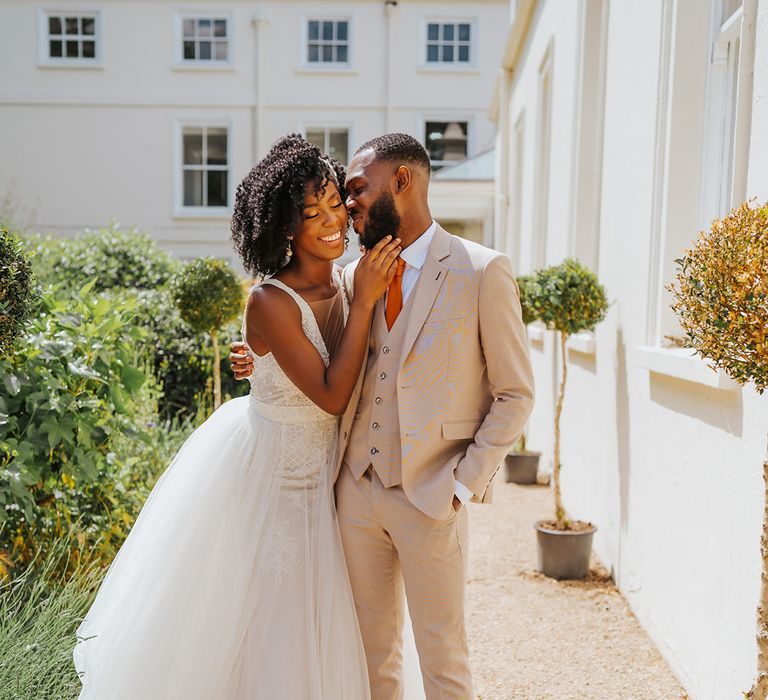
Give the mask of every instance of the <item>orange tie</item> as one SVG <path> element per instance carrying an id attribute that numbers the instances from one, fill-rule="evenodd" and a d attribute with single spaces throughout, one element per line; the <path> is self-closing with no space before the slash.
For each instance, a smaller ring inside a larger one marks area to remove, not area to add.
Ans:
<path id="1" fill-rule="evenodd" d="M 385 315 L 387 326 L 390 331 L 402 308 L 402 280 L 405 261 L 401 258 L 397 258 L 397 269 L 388 289 L 388 294 L 386 302 Z"/>

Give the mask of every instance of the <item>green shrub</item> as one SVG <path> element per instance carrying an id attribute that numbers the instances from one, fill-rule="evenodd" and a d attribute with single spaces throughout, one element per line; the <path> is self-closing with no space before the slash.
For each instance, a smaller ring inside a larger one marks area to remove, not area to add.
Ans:
<path id="1" fill-rule="evenodd" d="M 9 352 L 13 344 L 22 332 L 27 320 L 34 310 L 37 299 L 31 264 L 19 239 L 3 227 L 0 231 L 0 357 Z"/>
<path id="2" fill-rule="evenodd" d="M 522 313 L 523 324 L 527 325 L 536 319 L 530 304 L 531 286 L 533 283 L 533 275 L 521 275 L 516 278 L 519 291 Z"/>
<path id="3" fill-rule="evenodd" d="M 93 288 L 94 293 L 112 289 L 153 289 L 165 285 L 179 266 L 179 262 L 168 253 L 162 250 L 146 235 L 134 229 L 123 230 L 114 222 L 108 227 L 96 230 L 87 229 L 72 239 L 54 239 L 37 236 L 29 237 L 29 245 L 34 252 L 33 264 L 38 277 L 45 284 L 61 285 L 68 289 L 76 290 L 88 280 L 96 278 Z"/>
<path id="4" fill-rule="evenodd" d="M 198 258 L 184 266 L 171 281 L 171 292 L 183 320 L 199 333 L 208 333 L 211 338 L 213 353 L 213 381 L 214 409 L 221 405 L 221 360 L 218 339 L 218 335 L 223 325 L 239 317 L 242 308 L 243 292 L 237 276 L 225 261 L 213 258 Z"/>
<path id="5" fill-rule="evenodd" d="M 136 350 L 145 333 L 134 321 L 133 304 L 92 295 L 89 284 L 65 300 L 56 299 L 49 293 L 43 296 L 41 314 L 31 322 L 30 332 L 14 353 L 0 361 L 0 382 L 5 390 L 0 397 L 0 522 L 5 524 L 0 546 L 13 561 L 27 561 L 36 541 L 53 541 L 67 522 L 84 515 L 87 528 L 94 523 L 101 527 L 110 510 L 109 499 L 103 500 L 103 488 L 92 489 L 100 482 L 107 489 L 121 489 L 120 468 L 132 466 L 129 461 L 131 453 L 145 460 L 142 444 L 152 446 L 156 437 L 150 429 L 158 417 L 153 409 L 158 391 L 141 366 Z M 140 464 L 142 470 L 157 470 L 157 464 Z"/>

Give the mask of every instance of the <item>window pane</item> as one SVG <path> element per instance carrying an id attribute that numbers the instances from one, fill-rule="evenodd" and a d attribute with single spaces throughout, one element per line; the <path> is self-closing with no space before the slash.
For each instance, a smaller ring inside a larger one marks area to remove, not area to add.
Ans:
<path id="1" fill-rule="evenodd" d="M 71 41 L 66 41 L 66 56 L 69 58 L 75 58 L 79 57 L 79 50 L 78 41 L 74 40 L 75 41 L 69 40 Z"/>
<path id="2" fill-rule="evenodd" d="M 205 37 L 211 36 L 211 19 L 198 19 L 198 36 Z"/>
<path id="3" fill-rule="evenodd" d="M 203 206 L 202 172 L 198 170 L 184 170 L 184 183 L 183 202 L 184 206 Z"/>
<path id="4" fill-rule="evenodd" d="M 462 41 L 469 41 L 470 37 L 470 24 L 460 24 L 459 27 L 458 38 Z"/>
<path id="5" fill-rule="evenodd" d="M 214 21 L 214 36 L 219 37 L 226 37 L 226 20 L 219 19 Z"/>
<path id="6" fill-rule="evenodd" d="M 49 34 L 54 35 L 58 35 L 62 33 L 62 23 L 60 17 L 49 17 Z"/>
<path id="7" fill-rule="evenodd" d="M 207 60 L 211 59 L 211 41 L 201 41 L 198 46 L 199 48 L 199 52 L 198 59 Z"/>
<path id="8" fill-rule="evenodd" d="M 324 21 L 322 24 L 322 36 L 323 40 L 333 40 L 333 22 L 328 21 Z"/>
<path id="9" fill-rule="evenodd" d="M 189 37 L 190 38 L 194 38 L 194 20 L 189 18 L 183 20 L 183 34 L 185 38 Z"/>
<path id="10" fill-rule="evenodd" d="M 196 128 L 185 129 L 183 135 L 183 162 L 185 165 L 196 164 L 202 164 L 202 129 Z"/>
<path id="11" fill-rule="evenodd" d="M 330 133 L 328 155 L 338 160 L 342 163 L 346 163 L 348 155 L 348 131 L 345 129 L 333 129 Z"/>
<path id="12" fill-rule="evenodd" d="M 469 46 L 464 45 L 458 47 L 458 60 L 461 62 L 469 62 Z"/>
<path id="13" fill-rule="evenodd" d="M 308 36 L 309 40 L 319 40 L 319 21 L 309 21 Z"/>
<path id="14" fill-rule="evenodd" d="M 306 137 L 307 141 L 315 145 L 324 153 L 325 151 L 325 131 L 322 129 L 307 129 L 307 133 Z"/>
<path id="15" fill-rule="evenodd" d="M 86 17 L 82 19 L 82 33 L 85 35 L 95 35 L 95 19 Z"/>
<path id="16" fill-rule="evenodd" d="M 308 58 L 309 62 L 319 62 L 319 45 L 313 44 L 308 46 Z"/>
<path id="17" fill-rule="evenodd" d="M 227 171 L 207 171 L 208 198 L 207 206 L 227 207 Z"/>
<path id="18" fill-rule="evenodd" d="M 78 28 L 78 17 L 65 17 L 66 34 L 72 35 L 76 35 L 79 33 Z"/>
<path id="19" fill-rule="evenodd" d="M 347 62 L 348 58 L 348 49 L 347 45 L 339 45 L 336 47 L 337 51 L 336 62 Z"/>
<path id="20" fill-rule="evenodd" d="M 227 41 L 219 41 L 214 43 L 214 56 L 215 60 L 227 61 Z"/>
<path id="21" fill-rule="evenodd" d="M 451 45 L 444 45 L 442 48 L 442 61 L 447 62 L 452 62 L 454 59 L 454 47 Z"/>
<path id="22" fill-rule="evenodd" d="M 62 49 L 63 51 L 62 41 L 58 40 L 50 41 L 50 57 L 54 58 L 57 57 L 62 57 Z"/>
<path id="23" fill-rule="evenodd" d="M 333 45 L 322 45 L 322 58 L 323 62 L 333 62 Z"/>
<path id="24" fill-rule="evenodd" d="M 210 165 L 227 165 L 227 130 L 224 128 L 209 128 L 207 140 L 207 163 Z"/>
<path id="25" fill-rule="evenodd" d="M 435 23 L 429 23 L 427 29 L 427 38 L 431 41 L 435 41 L 439 39 L 439 25 Z"/>
<path id="26" fill-rule="evenodd" d="M 82 56 L 85 58 L 95 58 L 95 41 L 83 41 L 82 46 Z"/>
<path id="27" fill-rule="evenodd" d="M 348 37 L 348 22 L 342 21 L 337 23 L 337 39 L 341 41 L 347 41 Z"/>
<path id="28" fill-rule="evenodd" d="M 454 38 L 454 24 L 444 24 L 443 27 L 443 36 L 444 40 L 448 41 L 452 41 Z"/>
<path id="29" fill-rule="evenodd" d="M 185 60 L 195 60 L 195 41 L 184 41 L 183 47 Z"/>
<path id="30" fill-rule="evenodd" d="M 439 62 L 439 55 L 438 51 L 439 49 L 438 45 L 434 44 L 429 44 L 427 47 L 427 62 Z"/>

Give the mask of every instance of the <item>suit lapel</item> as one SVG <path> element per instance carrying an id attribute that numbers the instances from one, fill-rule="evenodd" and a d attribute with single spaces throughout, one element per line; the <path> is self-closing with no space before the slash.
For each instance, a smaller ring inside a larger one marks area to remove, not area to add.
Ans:
<path id="1" fill-rule="evenodd" d="M 438 226 L 436 230 L 424 264 L 420 272 L 418 281 L 413 291 L 412 307 L 407 328 L 405 332 L 400 359 L 401 367 L 407 357 L 433 306 L 438 293 L 444 282 L 449 268 L 440 261 L 444 259 L 450 254 L 451 242 L 451 237 L 445 230 Z"/>

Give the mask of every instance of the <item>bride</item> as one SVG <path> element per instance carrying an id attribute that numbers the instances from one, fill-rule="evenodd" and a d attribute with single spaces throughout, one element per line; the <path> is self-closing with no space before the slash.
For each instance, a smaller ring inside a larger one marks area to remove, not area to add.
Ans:
<path id="1" fill-rule="evenodd" d="M 385 293 L 397 266 L 400 239 L 387 238 L 364 255 L 355 272 L 355 300 L 348 305 L 333 261 L 344 252 L 347 227 L 343 169 L 298 135 L 281 138 L 238 187 L 232 229 L 236 247 L 248 271 L 268 278 L 250 291 L 242 331 L 255 362 L 250 395 L 227 402 L 189 437 L 150 494 L 129 535 L 109 569 L 94 602 L 78 630 L 74 658 L 83 686 L 80 699 L 362 700 L 369 697 L 367 670 L 335 515 L 331 482 L 338 416 L 345 410 L 363 363 L 375 301 Z"/>

